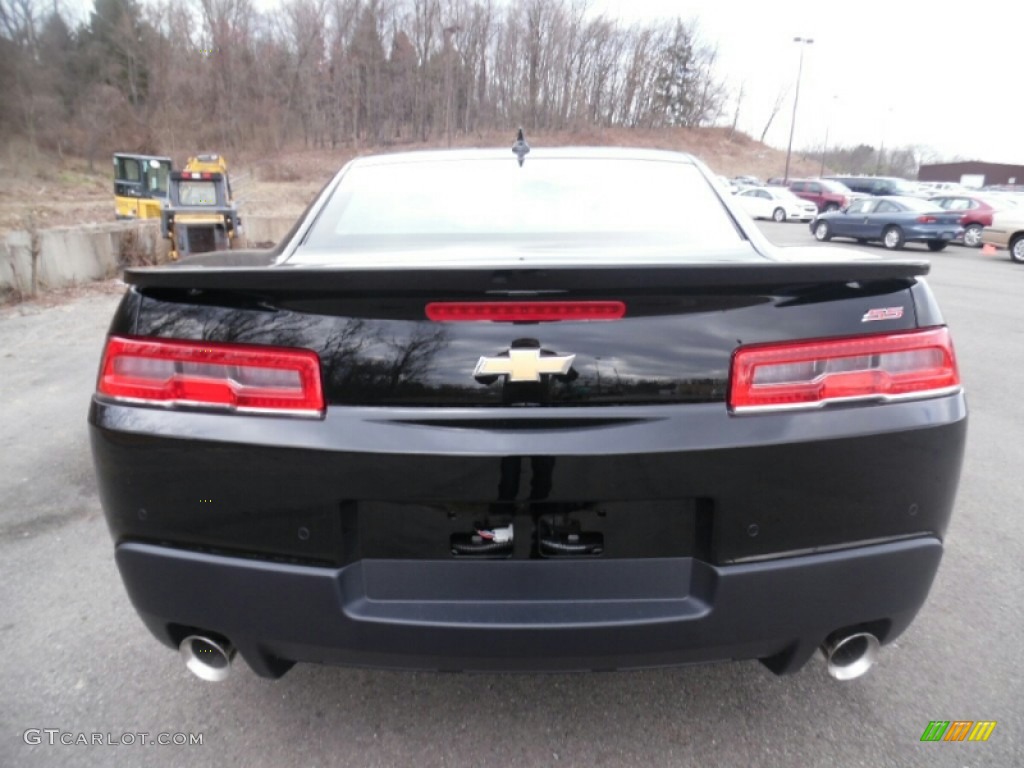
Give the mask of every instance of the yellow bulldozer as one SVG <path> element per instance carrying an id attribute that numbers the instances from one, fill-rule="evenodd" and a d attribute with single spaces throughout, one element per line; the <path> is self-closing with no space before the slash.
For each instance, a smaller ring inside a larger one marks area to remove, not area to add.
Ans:
<path id="1" fill-rule="evenodd" d="M 136 219 L 159 218 L 167 200 L 172 163 L 169 157 L 134 154 L 117 153 L 113 155 L 114 173 L 114 187 L 116 218 L 121 219 Z"/>
<path id="2" fill-rule="evenodd" d="M 183 171 L 170 171 L 167 202 L 161 213 L 162 235 L 171 241 L 171 258 L 175 260 L 190 254 L 229 249 L 242 230 L 241 219 L 232 195 L 225 159 L 221 155 L 203 154 L 190 158 Z"/>

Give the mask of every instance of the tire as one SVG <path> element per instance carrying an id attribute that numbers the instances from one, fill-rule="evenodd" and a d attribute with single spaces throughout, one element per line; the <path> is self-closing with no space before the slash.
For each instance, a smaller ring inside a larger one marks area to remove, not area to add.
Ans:
<path id="1" fill-rule="evenodd" d="M 785 212 L 783 208 L 779 207 L 773 211 L 772 216 L 773 221 L 780 223 L 785 222 L 787 217 Z"/>
<path id="2" fill-rule="evenodd" d="M 967 247 L 977 248 L 981 246 L 982 225 L 978 224 L 970 224 L 965 229 L 963 237 L 963 244 Z"/>
<path id="3" fill-rule="evenodd" d="M 945 249 L 948 243 L 945 241 L 939 241 L 933 240 L 931 241 L 927 241 L 927 246 L 929 250 L 933 252 L 937 252 L 941 251 Z"/>
<path id="4" fill-rule="evenodd" d="M 1013 237 L 1009 244 L 1009 251 L 1011 260 L 1017 263 L 1024 263 L 1024 232 Z"/>
<path id="5" fill-rule="evenodd" d="M 829 242 L 832 238 L 832 234 L 831 229 L 827 221 L 818 221 L 813 226 L 812 234 L 818 242 Z"/>
<path id="6" fill-rule="evenodd" d="M 897 226 L 888 226 L 883 233 L 883 245 L 888 250 L 902 250 L 905 244 L 905 237 L 901 228 Z"/>
<path id="7" fill-rule="evenodd" d="M 836 203 L 828 203 L 825 207 L 824 212 L 834 212 L 840 210 L 840 206 Z"/>

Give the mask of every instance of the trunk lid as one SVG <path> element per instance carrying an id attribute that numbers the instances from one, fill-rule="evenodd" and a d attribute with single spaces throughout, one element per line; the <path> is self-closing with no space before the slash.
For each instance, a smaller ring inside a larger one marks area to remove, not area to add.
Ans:
<path id="1" fill-rule="evenodd" d="M 477 266 L 383 267 L 384 257 L 373 266 L 224 266 L 224 262 L 252 264 L 253 258 L 228 253 L 204 262 L 205 266 L 128 270 L 125 278 L 143 295 L 135 321 L 137 335 L 310 348 L 320 354 L 326 398 L 330 404 L 434 406 L 569 405 L 718 402 L 726 399 L 731 356 L 739 345 L 773 341 L 834 337 L 915 328 L 916 319 L 910 287 L 929 268 L 925 261 L 804 262 L 794 250 L 792 263 L 756 260 L 690 264 L 645 262 L 630 266 L 592 261 L 585 265 Z M 626 311 L 622 319 L 602 320 L 436 322 L 428 318 L 426 306 L 459 302 L 597 302 L 623 302 Z"/>

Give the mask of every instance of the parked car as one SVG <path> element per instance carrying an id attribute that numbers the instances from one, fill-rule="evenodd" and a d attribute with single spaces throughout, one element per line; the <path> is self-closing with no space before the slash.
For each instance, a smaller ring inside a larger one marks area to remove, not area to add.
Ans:
<path id="1" fill-rule="evenodd" d="M 964 228 L 962 239 L 964 245 L 970 247 L 980 247 L 982 243 L 981 239 L 983 227 L 992 226 L 992 214 L 1000 208 L 1010 207 L 1008 203 L 1001 204 L 971 195 L 945 195 L 930 198 L 929 201 L 948 211 L 962 213 L 961 224 Z"/>
<path id="2" fill-rule="evenodd" d="M 1017 263 L 1024 263 L 1024 206 L 1018 206 L 1009 209 L 997 211 L 993 213 L 991 225 L 982 230 L 981 243 L 1008 249 L 1011 260 Z"/>
<path id="3" fill-rule="evenodd" d="M 924 242 L 930 251 L 940 251 L 963 233 L 959 214 L 950 213 L 934 204 L 919 198 L 883 197 L 857 200 L 844 210 L 820 214 L 810 225 L 812 233 L 818 241 L 827 241 L 835 237 L 853 238 L 860 242 L 881 241 L 885 248 L 892 250 L 902 249 L 907 242 Z"/>
<path id="4" fill-rule="evenodd" d="M 842 184 L 837 182 L 825 180 L 799 180 L 790 182 L 788 189 L 799 197 L 814 203 L 819 211 L 837 211 L 849 205 L 855 198 L 853 192 Z"/>
<path id="5" fill-rule="evenodd" d="M 815 205 L 796 196 L 786 188 L 778 187 L 754 187 L 741 191 L 736 195 L 736 199 L 742 208 L 754 218 L 772 219 L 777 222 L 783 222 L 789 219 L 804 221 L 811 221 L 819 211 Z"/>
<path id="6" fill-rule="evenodd" d="M 764 186 L 764 183 L 759 178 L 748 175 L 741 175 L 733 177 L 732 181 L 738 185 L 746 187 L 757 187 Z"/>
<path id="7" fill-rule="evenodd" d="M 825 178 L 843 184 L 851 190 L 863 195 L 880 196 L 927 197 L 927 193 L 921 192 L 915 184 L 900 178 L 894 177 L 859 176 L 830 176 Z"/>
<path id="8" fill-rule="evenodd" d="M 919 185 L 923 186 L 932 191 L 932 195 L 957 195 L 970 194 L 972 190 L 956 182 L 919 182 Z"/>
<path id="9" fill-rule="evenodd" d="M 730 194 L 735 195 L 742 190 L 747 188 L 747 186 L 739 183 L 738 182 L 723 175 L 719 175 L 718 178 L 729 192 Z"/>
<path id="10" fill-rule="evenodd" d="M 789 251 L 773 247 L 697 160 L 678 153 L 620 149 L 529 149 L 520 140 L 515 149 L 396 154 L 356 159 L 334 176 L 276 249 L 196 255 L 174 265 L 126 270 L 129 286 L 109 330 L 88 422 L 96 472 L 119 572 L 141 620 L 203 680 L 227 678 L 236 651 L 258 675 L 277 678 L 298 662 L 461 670 L 592 670 L 757 658 L 778 674 L 795 672 L 822 647 L 832 676 L 849 680 L 870 668 L 878 646 L 901 636 L 925 600 L 940 562 L 961 466 L 968 416 L 949 332 L 926 282 L 927 263 L 817 248 Z"/>

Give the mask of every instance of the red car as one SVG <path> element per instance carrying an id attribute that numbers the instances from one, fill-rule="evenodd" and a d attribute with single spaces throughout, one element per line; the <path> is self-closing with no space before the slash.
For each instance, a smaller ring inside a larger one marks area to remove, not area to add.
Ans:
<path id="1" fill-rule="evenodd" d="M 844 208 L 848 205 L 857 197 L 850 189 L 841 183 L 827 180 L 793 180 L 789 184 L 789 190 L 799 197 L 816 204 L 820 212 L 836 211 Z"/>
<path id="2" fill-rule="evenodd" d="M 930 198 L 931 202 L 946 210 L 963 213 L 961 224 L 964 228 L 962 239 L 964 245 L 970 247 L 981 247 L 982 228 L 992 226 L 992 215 L 998 208 L 990 202 L 978 197 L 970 195 L 944 195 Z"/>

